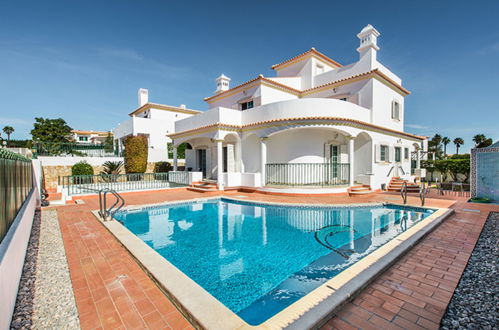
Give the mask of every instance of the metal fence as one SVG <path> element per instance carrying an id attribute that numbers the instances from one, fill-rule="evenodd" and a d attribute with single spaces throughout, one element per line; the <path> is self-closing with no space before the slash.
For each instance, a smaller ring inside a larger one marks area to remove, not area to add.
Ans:
<path id="1" fill-rule="evenodd" d="M 272 163 L 270 164 L 266 164 L 266 184 L 269 185 L 307 186 L 328 186 L 348 184 L 350 167 L 348 163 Z"/>
<path id="2" fill-rule="evenodd" d="M 188 172 L 171 172 L 167 173 L 140 173 L 120 174 L 108 175 L 110 174 L 90 175 L 64 176 L 58 178 L 58 183 L 68 195 L 76 195 L 94 193 L 102 189 L 107 188 L 117 191 L 133 191 L 138 190 L 161 189 L 167 188 L 180 187 L 188 184 Z"/>
<path id="3" fill-rule="evenodd" d="M 32 166 L 30 160 L 22 156 L 0 148 L 0 242 L 3 239 L 21 207 L 33 188 Z"/>
<path id="4" fill-rule="evenodd" d="M 68 156 L 91 157 L 105 157 L 122 156 L 112 145 L 100 144 L 89 144 L 67 143 L 35 143 L 33 147 L 34 156 Z"/>

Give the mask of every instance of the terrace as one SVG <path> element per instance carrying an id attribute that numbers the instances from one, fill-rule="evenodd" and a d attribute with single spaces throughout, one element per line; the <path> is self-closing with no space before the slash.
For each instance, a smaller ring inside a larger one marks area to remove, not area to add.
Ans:
<path id="1" fill-rule="evenodd" d="M 17 302 L 11 326 L 18 329 L 23 326 L 46 327 L 56 327 L 62 324 L 72 324 L 83 329 L 110 328 L 153 328 L 191 329 L 200 327 L 200 320 L 195 319 L 176 298 L 154 279 L 149 273 L 91 212 L 99 208 L 97 196 L 82 196 L 78 204 L 42 208 L 40 217 L 36 215 Z M 430 193 L 426 201 L 426 207 L 450 208 L 454 212 L 437 227 L 425 236 L 411 249 L 376 277 L 371 279 L 367 287 L 357 293 L 343 306 L 329 311 L 330 317 L 317 324 L 325 329 L 378 328 L 412 329 L 417 328 L 433 329 L 438 327 L 490 212 L 499 212 L 499 206 L 467 203 L 467 198 L 458 196 L 442 196 L 436 191 Z M 180 188 L 173 191 L 122 192 L 127 205 L 142 205 L 169 201 L 190 200 L 207 196 L 231 196 L 246 200 L 285 203 L 308 204 L 352 204 L 380 202 L 391 203 L 401 203 L 400 195 L 392 193 L 379 193 L 361 197 L 317 196 L 277 196 L 257 193 L 233 192 L 216 192 L 204 194 Z M 420 206 L 420 199 L 415 195 L 409 195 L 408 205 Z M 43 302 L 35 297 L 48 297 Z M 51 315 L 57 309 L 57 315 Z M 55 283 L 52 279 L 60 279 Z"/>

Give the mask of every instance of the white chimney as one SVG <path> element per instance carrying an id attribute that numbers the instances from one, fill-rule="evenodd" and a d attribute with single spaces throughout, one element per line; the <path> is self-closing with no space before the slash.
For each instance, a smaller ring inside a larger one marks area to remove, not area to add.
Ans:
<path id="1" fill-rule="evenodd" d="M 360 55 L 360 59 L 366 55 L 370 56 L 372 61 L 376 61 L 376 54 L 379 49 L 377 45 L 377 38 L 380 34 L 372 25 L 368 24 L 369 25 L 365 26 L 357 36 L 359 38 L 360 44 L 357 50 Z"/>
<path id="2" fill-rule="evenodd" d="M 217 94 L 230 89 L 229 84 L 229 83 L 231 79 L 223 74 L 222 74 L 217 78 L 216 79 L 216 89 L 215 93 Z"/>
<path id="3" fill-rule="evenodd" d="M 186 109 L 186 105 L 185 104 L 181 104 L 180 106 L 181 107 L 179 108 Z"/>
<path id="4" fill-rule="evenodd" d="M 148 90 L 146 89 L 140 88 L 138 91 L 138 106 L 140 107 L 148 103 Z"/>

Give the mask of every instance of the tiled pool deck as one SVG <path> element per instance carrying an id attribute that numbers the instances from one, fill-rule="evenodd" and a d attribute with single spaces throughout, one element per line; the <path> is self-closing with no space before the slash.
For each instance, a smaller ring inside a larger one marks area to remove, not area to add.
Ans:
<path id="1" fill-rule="evenodd" d="M 499 211 L 499 206 L 466 203 L 467 198 L 448 196 L 427 198 L 426 206 L 453 208 L 456 212 L 366 288 L 352 301 L 346 305 L 322 329 L 424 329 L 437 329 L 487 217 L 489 211 Z M 62 233 L 82 329 L 193 329 L 191 325 L 173 303 L 169 300 L 129 254 L 92 214 L 92 210 L 98 209 L 98 199 L 94 197 L 83 197 L 85 204 L 56 207 Z M 278 196 L 249 193 L 231 192 L 226 195 L 244 196 L 248 199 L 292 203 L 332 203 L 400 202 L 400 195 L 382 193 L 363 197 L 327 197 L 323 196 L 297 197 Z M 160 191 L 122 194 L 128 206 L 205 197 L 211 195 L 188 191 L 178 190 L 174 192 Z M 419 205 L 419 197 L 409 197 L 408 204 Z"/>

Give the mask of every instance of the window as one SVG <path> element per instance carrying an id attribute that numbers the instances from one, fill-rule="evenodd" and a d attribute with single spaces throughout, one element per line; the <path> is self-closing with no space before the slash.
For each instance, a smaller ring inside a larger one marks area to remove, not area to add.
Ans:
<path id="1" fill-rule="evenodd" d="M 388 146 L 384 145 L 380 145 L 380 161 L 388 161 Z"/>
<path id="2" fill-rule="evenodd" d="M 88 137 L 84 136 L 80 136 L 79 139 L 79 141 L 88 141 Z"/>
<path id="3" fill-rule="evenodd" d="M 404 159 L 407 160 L 409 159 L 409 148 L 404 148 Z"/>
<path id="4" fill-rule="evenodd" d="M 242 103 L 241 104 L 241 110 L 244 110 L 249 109 L 254 107 L 253 100 L 249 101 L 246 102 Z"/>
<path id="5" fill-rule="evenodd" d="M 395 162 L 401 162 L 401 147 L 395 147 Z"/>
<path id="6" fill-rule="evenodd" d="M 392 119 L 400 120 L 400 105 L 397 101 L 393 101 L 392 104 Z"/>

